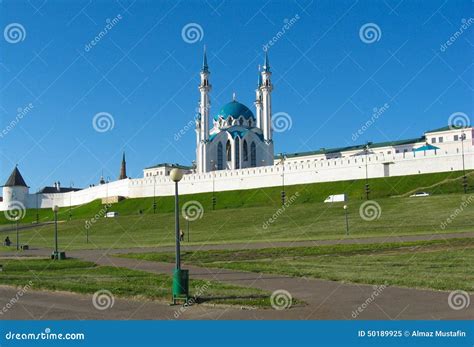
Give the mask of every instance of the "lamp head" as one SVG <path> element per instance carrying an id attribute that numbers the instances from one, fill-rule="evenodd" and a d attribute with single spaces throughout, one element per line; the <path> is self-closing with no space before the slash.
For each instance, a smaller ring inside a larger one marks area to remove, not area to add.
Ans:
<path id="1" fill-rule="evenodd" d="M 344 210 L 347 210 L 348 206 L 346 205 L 343 206 Z"/>
<path id="2" fill-rule="evenodd" d="M 182 170 L 178 169 L 179 168 L 175 168 L 171 170 L 170 175 L 171 180 L 175 182 L 179 182 L 182 178 L 183 177 L 183 173 Z"/>
<path id="3" fill-rule="evenodd" d="M 58 205 L 54 205 L 52 208 L 53 213 L 54 212 L 58 212 L 59 210 L 59 209 Z"/>

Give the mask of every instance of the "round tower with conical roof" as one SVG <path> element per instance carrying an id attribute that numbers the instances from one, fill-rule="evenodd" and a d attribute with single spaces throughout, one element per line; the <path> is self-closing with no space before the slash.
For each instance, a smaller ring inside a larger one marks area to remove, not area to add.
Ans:
<path id="1" fill-rule="evenodd" d="M 22 204 L 26 207 L 28 194 L 29 194 L 29 188 L 26 183 L 21 174 L 17 166 L 16 165 L 13 171 L 6 182 L 3 187 L 3 201 L 8 210 L 11 206 L 19 204 L 18 202 Z"/>

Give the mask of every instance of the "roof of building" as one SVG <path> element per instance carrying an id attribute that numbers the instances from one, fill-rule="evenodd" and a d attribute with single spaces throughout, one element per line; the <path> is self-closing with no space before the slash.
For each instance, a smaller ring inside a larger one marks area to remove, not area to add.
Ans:
<path id="1" fill-rule="evenodd" d="M 15 165 L 15 167 L 11 174 L 4 185 L 6 187 L 20 186 L 27 187 L 27 185 L 17 167 Z"/>
<path id="2" fill-rule="evenodd" d="M 177 168 L 181 169 L 190 170 L 194 168 L 191 166 L 187 166 L 175 163 L 160 163 L 153 166 L 147 167 L 144 169 L 150 169 L 155 168 L 166 167 Z"/>
<path id="3" fill-rule="evenodd" d="M 367 144 L 361 144 L 363 145 L 358 145 L 343 147 L 326 149 L 322 147 L 320 150 L 304 152 L 294 153 L 290 153 L 284 155 L 288 158 L 299 157 L 303 157 L 313 155 L 326 154 L 331 154 L 349 151 L 356 150 L 362 150 L 366 148 Z M 411 139 L 395 141 L 391 141 L 375 143 L 369 143 L 369 149 L 377 148 L 403 145 L 408 144 L 412 144 L 425 141 L 424 135 L 423 137 Z M 282 156 L 279 154 L 274 157 L 278 159 Z"/>
<path id="4" fill-rule="evenodd" d="M 453 125 L 448 125 L 450 126 L 446 126 L 439 128 L 435 129 L 426 131 L 426 133 L 440 132 L 445 131 L 451 130 L 455 130 L 469 128 L 472 126 L 468 125 L 463 126 Z"/>
<path id="5" fill-rule="evenodd" d="M 43 188 L 37 192 L 46 194 L 51 193 L 65 193 L 69 192 L 80 191 L 81 189 L 82 188 L 63 187 L 58 188 L 53 186 L 48 186 Z"/>
<path id="6" fill-rule="evenodd" d="M 209 138 L 210 141 L 214 141 L 213 140 L 218 134 L 222 132 L 226 132 L 230 134 L 233 140 L 237 137 L 241 138 L 242 139 L 250 130 L 252 132 L 251 128 L 247 128 L 239 125 L 235 125 L 225 129 L 222 129 L 219 133 L 211 134 Z M 263 135 L 259 132 L 257 132 L 253 131 L 259 138 L 263 141 Z"/>
<path id="7" fill-rule="evenodd" d="M 213 119 L 217 121 L 221 116 L 224 120 L 231 116 L 234 118 L 238 118 L 238 117 L 242 116 L 246 119 L 252 118 L 255 119 L 255 117 L 251 110 L 246 106 L 240 103 L 235 100 L 233 100 L 222 107 L 217 115 L 215 115 Z"/>

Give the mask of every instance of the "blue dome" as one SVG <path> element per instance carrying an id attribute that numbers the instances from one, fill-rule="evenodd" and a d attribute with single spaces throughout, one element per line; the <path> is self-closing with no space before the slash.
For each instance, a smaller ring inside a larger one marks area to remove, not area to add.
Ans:
<path id="1" fill-rule="evenodd" d="M 255 118 L 252 112 L 249 108 L 242 104 L 236 101 L 232 101 L 223 106 L 220 110 L 218 114 L 214 116 L 214 120 L 216 120 L 217 121 L 221 116 L 224 120 L 231 116 L 236 119 L 241 116 L 242 116 L 246 119 L 252 118 L 255 119 Z"/>

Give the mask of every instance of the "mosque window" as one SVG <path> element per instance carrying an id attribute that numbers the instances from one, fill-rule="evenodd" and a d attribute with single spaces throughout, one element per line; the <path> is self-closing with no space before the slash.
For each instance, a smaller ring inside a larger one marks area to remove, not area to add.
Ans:
<path id="1" fill-rule="evenodd" d="M 239 119 L 239 123 L 242 127 L 244 123 L 244 119 L 242 117 Z"/>
<path id="2" fill-rule="evenodd" d="M 222 170 L 223 168 L 223 146 L 221 142 L 218 143 L 217 154 L 217 166 L 218 170 Z"/>
<path id="3" fill-rule="evenodd" d="M 248 149 L 247 142 L 245 139 L 243 142 L 243 161 L 248 161 Z"/>
<path id="4" fill-rule="evenodd" d="M 252 167 L 256 167 L 256 146 L 254 142 L 252 142 L 250 147 L 251 151 L 251 165 Z"/>
<path id="5" fill-rule="evenodd" d="M 238 169 L 240 168 L 240 141 L 239 137 L 236 137 L 234 145 L 235 147 L 235 159 L 236 157 L 235 164 L 235 168 Z"/>
<path id="6" fill-rule="evenodd" d="M 231 145 L 229 139 L 226 144 L 226 158 L 228 162 L 231 161 Z"/>

